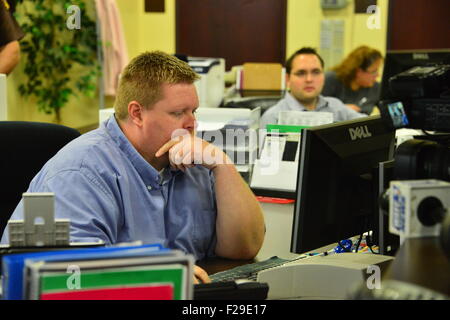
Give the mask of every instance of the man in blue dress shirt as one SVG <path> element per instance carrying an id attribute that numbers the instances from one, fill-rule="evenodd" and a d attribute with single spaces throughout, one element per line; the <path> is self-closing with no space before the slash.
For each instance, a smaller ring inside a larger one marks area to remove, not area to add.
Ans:
<path id="1" fill-rule="evenodd" d="M 249 259 L 255 257 L 261 247 L 264 236 L 264 221 L 259 203 L 230 160 L 223 151 L 195 136 L 195 112 L 199 104 L 194 82 L 199 77 L 188 64 L 170 55 L 158 51 L 144 53 L 132 60 L 122 73 L 114 107 L 116 113 L 96 129 L 72 141 L 57 153 L 32 180 L 27 192 L 55 192 L 55 213 L 58 218 L 67 218 L 71 220 L 71 241 L 94 241 L 99 239 L 108 244 L 140 240 L 146 243 L 161 243 L 167 247 L 179 249 L 194 255 L 197 260 L 214 255 L 234 259 Z M 21 201 L 10 219 L 21 219 L 23 215 L 23 206 Z M 204 271 L 196 266 L 195 275 L 203 281 L 209 281 Z M 6 230 L 1 241 L 7 242 Z"/>

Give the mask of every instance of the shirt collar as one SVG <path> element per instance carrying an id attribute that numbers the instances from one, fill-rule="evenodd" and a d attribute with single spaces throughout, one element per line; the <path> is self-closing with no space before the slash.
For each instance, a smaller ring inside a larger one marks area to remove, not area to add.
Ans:
<path id="1" fill-rule="evenodd" d="M 316 105 L 316 110 L 318 111 L 320 110 L 328 107 L 328 101 L 321 95 L 319 95 L 318 98 L 317 107 Z"/>
<path id="2" fill-rule="evenodd" d="M 134 168 L 135 168 L 145 184 L 149 187 L 154 188 L 160 188 L 160 176 L 158 171 L 152 166 L 141 156 L 121 130 L 113 113 L 109 119 L 102 123 L 106 132 L 110 135 L 114 143 L 116 143 L 119 149 L 124 153 L 126 158 L 131 162 Z M 164 170 L 169 172 L 172 170 Z"/>
<path id="3" fill-rule="evenodd" d="M 298 101 L 290 92 L 285 92 L 285 97 L 289 110 L 296 111 L 308 111 L 303 104 Z M 324 98 L 322 95 L 318 95 L 318 100 L 315 111 L 319 111 L 321 109 L 328 107 L 328 103 Z"/>

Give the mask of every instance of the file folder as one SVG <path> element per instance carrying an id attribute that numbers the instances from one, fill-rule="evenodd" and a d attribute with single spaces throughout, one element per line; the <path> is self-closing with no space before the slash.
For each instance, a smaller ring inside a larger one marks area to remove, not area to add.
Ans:
<path id="1" fill-rule="evenodd" d="M 41 300 L 173 300 L 173 286 L 169 284 L 160 284 L 158 285 L 149 285 L 137 287 L 110 288 L 83 290 L 76 290 L 51 293 L 45 293 L 41 294 Z"/>
<path id="2" fill-rule="evenodd" d="M 67 285 L 67 281 L 71 275 L 64 272 L 57 273 L 41 272 L 34 272 L 31 280 L 34 284 L 30 299 L 46 299 L 52 294 L 71 294 L 76 296 L 76 292 L 80 292 L 92 289 L 98 290 L 98 294 L 102 290 L 118 289 L 115 293 L 120 293 L 131 292 L 131 290 L 118 290 L 129 287 L 157 285 L 155 286 L 168 286 L 172 288 L 172 295 L 175 300 L 186 299 L 186 297 L 184 285 L 187 279 L 187 268 L 181 264 L 168 264 L 166 265 L 151 265 L 134 268 L 133 267 L 120 269 L 85 271 L 80 272 L 80 289 L 75 288 L 69 289 Z M 154 288 L 153 294 L 157 294 L 159 292 Z M 139 299 L 146 299 L 143 295 Z"/>
<path id="3" fill-rule="evenodd" d="M 140 256 L 163 250 L 167 250 L 159 244 L 148 244 L 148 245 L 121 247 L 103 247 L 76 249 L 38 252 L 19 254 L 5 255 L 2 259 L 2 273 L 3 277 L 2 281 L 3 299 L 12 300 L 20 300 L 24 298 L 23 293 L 24 283 L 23 279 L 25 262 L 26 259 L 58 259 L 62 260 L 66 259 L 76 259 L 76 257 L 86 257 L 90 253 L 92 259 L 103 257 L 105 258 L 123 256 L 123 255 Z"/>

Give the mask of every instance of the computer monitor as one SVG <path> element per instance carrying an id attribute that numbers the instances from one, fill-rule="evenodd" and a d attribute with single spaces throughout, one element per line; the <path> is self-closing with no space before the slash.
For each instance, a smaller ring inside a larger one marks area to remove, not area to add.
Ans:
<path id="1" fill-rule="evenodd" d="M 377 167 L 380 162 L 392 160 L 394 156 L 395 132 L 387 126 L 379 115 L 303 129 L 301 134 L 300 157 L 297 181 L 297 199 L 295 204 L 291 244 L 291 253 L 304 253 L 363 233 L 370 230 L 378 230 L 378 188 Z"/>
<path id="2" fill-rule="evenodd" d="M 423 66 L 439 64 L 450 64 L 450 48 L 446 49 L 422 50 L 395 50 L 387 51 L 384 63 L 382 82 L 381 85 L 380 100 L 384 100 L 393 99 L 392 94 L 389 89 L 389 79 L 394 76 L 415 66 Z"/>
<path id="3" fill-rule="evenodd" d="M 378 179 L 378 194 L 380 195 L 378 198 L 379 202 L 378 211 L 378 228 L 375 228 L 373 237 L 376 241 L 379 249 L 378 252 L 383 255 L 395 255 L 400 245 L 400 237 L 397 235 L 389 232 L 389 205 L 388 194 L 385 193 L 389 186 L 390 181 L 394 180 L 395 174 L 394 176 L 395 160 L 389 160 L 379 163 L 378 172 L 376 175 L 376 179 Z"/>

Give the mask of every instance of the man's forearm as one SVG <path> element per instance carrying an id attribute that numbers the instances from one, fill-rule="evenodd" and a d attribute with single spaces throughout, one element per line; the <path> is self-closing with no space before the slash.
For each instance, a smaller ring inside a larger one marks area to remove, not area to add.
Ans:
<path id="1" fill-rule="evenodd" d="M 20 58 L 20 47 L 18 41 L 13 41 L 0 48 L 0 73 L 7 74 L 11 73 L 16 66 L 19 62 Z"/>
<path id="2" fill-rule="evenodd" d="M 213 170 L 216 180 L 215 187 L 218 210 L 218 214 L 216 227 L 217 233 L 217 239 L 216 254 L 223 257 L 234 259 L 250 259 L 255 257 L 262 245 L 264 238 L 264 220 L 261 208 L 253 193 L 237 171 L 234 165 L 223 164 L 218 166 Z"/>
<path id="3" fill-rule="evenodd" d="M 215 177 L 215 190 L 217 206 L 217 215 L 216 228 L 217 242 L 215 253 L 220 256 L 232 259 L 251 259 L 256 255 L 261 247 L 264 237 L 264 220 L 260 205 L 248 186 L 237 171 L 234 165 L 223 151 L 204 140 L 190 133 L 187 133 L 169 141 L 156 152 L 155 156 L 159 157 L 168 152 L 170 165 L 184 171 L 196 164 L 200 163 L 206 168 L 212 170 Z"/>

